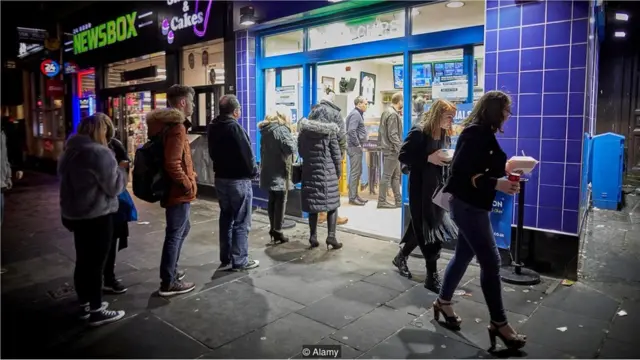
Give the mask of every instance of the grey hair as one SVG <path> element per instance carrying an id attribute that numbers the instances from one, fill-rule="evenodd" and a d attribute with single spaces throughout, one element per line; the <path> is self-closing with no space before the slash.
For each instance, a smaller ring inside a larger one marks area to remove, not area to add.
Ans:
<path id="1" fill-rule="evenodd" d="M 367 101 L 367 99 L 363 96 L 357 96 L 354 100 L 354 105 L 357 106 L 362 103 Z"/>

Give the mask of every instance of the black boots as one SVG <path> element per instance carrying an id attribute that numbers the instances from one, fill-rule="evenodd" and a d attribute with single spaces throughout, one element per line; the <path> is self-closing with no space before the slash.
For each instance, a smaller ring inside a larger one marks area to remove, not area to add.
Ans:
<path id="1" fill-rule="evenodd" d="M 336 231 L 338 216 L 337 210 L 327 212 L 327 216 L 328 236 L 326 240 L 327 248 L 331 247 L 334 249 L 339 249 L 344 245 L 336 240 Z"/>
<path id="2" fill-rule="evenodd" d="M 282 191 L 270 191 L 269 195 L 268 212 L 270 224 L 270 229 L 269 234 L 273 243 L 284 243 L 289 242 L 288 237 L 283 234 L 282 227 L 284 216 L 286 200 L 286 192 Z"/>
<path id="3" fill-rule="evenodd" d="M 427 271 L 427 275 L 424 286 L 429 290 L 437 294 L 441 293 L 440 292 L 441 286 L 441 281 L 437 269 L 437 260 L 429 260 L 426 264 Z"/>
<path id="4" fill-rule="evenodd" d="M 408 268 L 407 262 L 407 258 L 404 254 L 402 249 L 400 249 L 400 250 L 393 260 L 392 264 L 397 267 L 400 274 L 401 275 L 410 279 L 412 278 L 412 275 Z"/>
<path id="5" fill-rule="evenodd" d="M 319 243 L 317 239 L 317 232 L 318 214 L 316 213 L 310 213 L 308 218 L 310 233 L 309 244 L 310 242 L 310 248 L 315 248 L 319 246 Z"/>

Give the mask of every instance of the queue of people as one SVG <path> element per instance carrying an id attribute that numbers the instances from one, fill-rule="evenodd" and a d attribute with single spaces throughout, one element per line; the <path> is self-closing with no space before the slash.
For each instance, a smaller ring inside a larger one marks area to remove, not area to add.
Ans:
<path id="1" fill-rule="evenodd" d="M 512 170 L 495 136 L 510 116 L 511 100 L 504 92 L 490 90 L 480 99 L 465 122 L 452 159 L 447 156 L 456 105 L 444 100 L 435 101 L 408 133 L 403 142 L 399 141 L 402 131 L 402 94 L 396 94 L 382 118 L 381 135 L 384 150 L 384 174 L 378 206 L 393 207 L 400 203 L 399 180 L 401 170 L 409 175 L 409 196 L 410 222 L 401 243 L 402 247 L 392 262 L 403 276 L 412 277 L 407 265 L 408 255 L 418 246 L 423 254 L 427 272 L 425 287 L 439 295 L 433 305 L 434 317 L 456 331 L 463 322 L 453 309 L 452 296 L 473 257 L 477 257 L 481 270 L 481 284 L 491 318 L 489 333 L 492 344 L 499 337 L 508 348 L 522 348 L 526 343 L 526 337 L 516 332 L 508 323 L 503 305 L 499 272 L 500 259 L 488 216 L 497 190 L 511 195 L 519 192 L 519 183 L 510 181 L 504 175 Z M 258 169 L 248 134 L 240 124 L 241 107 L 235 95 L 224 95 L 219 102 L 219 115 L 208 126 L 207 134 L 219 205 L 220 270 L 245 270 L 259 267 L 259 262 L 248 257 L 253 194 L 251 181 L 259 176 L 260 187 L 268 193 L 269 236 L 276 244 L 290 241 L 282 229 L 287 197 L 295 181 L 301 182 L 301 208 L 309 214 L 309 247 L 319 247 L 317 228 L 321 214 L 326 214 L 328 233 L 325 243 L 327 248 L 340 249 L 344 245 L 337 239 L 338 211 L 340 204 L 339 183 L 342 159 L 348 155 L 357 163 L 366 134 L 361 126 L 367 100 L 358 96 L 354 102 L 356 108 L 347 119 L 346 126 L 328 91 L 324 100 L 312 107 L 308 117 L 298 121 L 297 140 L 291 131 L 291 111 L 279 106 L 258 125 L 261 134 L 262 168 Z M 111 310 L 102 297 L 103 291 L 122 293 L 127 290 L 116 279 L 113 268 L 117 250 L 126 246 L 130 216 L 117 217 L 120 207 L 134 206 L 125 196 L 130 164 L 122 145 L 113 137 L 113 124 L 106 114 L 98 113 L 81 120 L 77 133 L 69 139 L 59 164 L 61 213 L 65 226 L 74 233 L 76 264 L 74 279 L 80 305 L 80 317 L 97 326 L 116 321 L 124 317 L 124 310 Z M 194 105 L 194 90 L 188 86 L 174 85 L 167 91 L 168 109 L 157 109 L 148 114 L 149 137 L 162 144 L 162 170 L 167 181 L 166 190 L 160 202 L 166 213 L 166 229 L 160 265 L 160 297 L 182 294 L 195 290 L 195 284 L 184 281 L 186 273 L 178 267 L 180 252 L 190 229 L 190 204 L 197 196 L 196 178 L 187 134 Z M 437 264 L 443 242 L 455 239 L 458 244 L 442 280 L 438 277 Z M 449 212 L 431 201 L 432 194 L 441 187 L 450 197 Z M 391 184 L 396 204 L 386 203 L 386 189 Z M 363 203 L 356 189 L 350 189 L 350 202 Z M 294 161 L 296 151 L 302 163 Z"/>

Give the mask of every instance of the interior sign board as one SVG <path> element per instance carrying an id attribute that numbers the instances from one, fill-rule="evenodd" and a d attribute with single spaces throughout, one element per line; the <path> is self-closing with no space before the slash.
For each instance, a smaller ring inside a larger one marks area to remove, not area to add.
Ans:
<path id="1" fill-rule="evenodd" d="M 40 29 L 20 27 L 17 27 L 18 37 L 21 42 L 42 43 L 48 38 L 48 33 L 46 30 Z"/>
<path id="2" fill-rule="evenodd" d="M 94 27 L 90 22 L 73 30 L 73 50 L 75 55 L 82 54 L 97 49 L 128 40 L 137 37 L 139 29 L 152 24 L 152 12 L 148 12 L 140 15 L 137 10 L 121 16 Z"/>

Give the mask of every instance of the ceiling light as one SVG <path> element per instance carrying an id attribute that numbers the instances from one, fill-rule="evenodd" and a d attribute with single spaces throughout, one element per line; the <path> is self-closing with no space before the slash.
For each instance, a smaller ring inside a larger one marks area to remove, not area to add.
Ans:
<path id="1" fill-rule="evenodd" d="M 336 3 L 341 1 L 343 0 L 327 0 L 332 3 Z"/>
<path id="2" fill-rule="evenodd" d="M 615 15 L 615 19 L 621 21 L 628 21 L 629 17 L 629 15 L 624 13 L 616 13 Z"/>
<path id="3" fill-rule="evenodd" d="M 254 14 L 254 8 L 251 6 L 245 6 L 240 9 L 240 25 L 244 26 L 248 26 L 253 25 L 256 23 L 256 18 Z"/>
<path id="4" fill-rule="evenodd" d="M 620 38 L 624 38 L 626 35 L 627 34 L 623 31 L 616 31 L 614 35 L 615 37 Z"/>
<path id="5" fill-rule="evenodd" d="M 459 8 L 464 6 L 465 4 L 464 2 L 460 1 L 450 1 L 446 3 L 446 7 L 451 8 Z"/>

